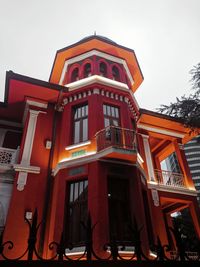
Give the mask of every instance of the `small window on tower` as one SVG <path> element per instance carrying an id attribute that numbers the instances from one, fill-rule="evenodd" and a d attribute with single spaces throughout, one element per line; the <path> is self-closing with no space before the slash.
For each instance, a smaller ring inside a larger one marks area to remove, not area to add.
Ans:
<path id="1" fill-rule="evenodd" d="M 112 67 L 112 72 L 113 80 L 120 81 L 120 75 L 119 68 L 115 66 Z"/>
<path id="2" fill-rule="evenodd" d="M 107 67 L 105 63 L 103 62 L 101 62 L 99 68 L 99 72 L 101 76 L 106 77 L 107 75 Z"/>
<path id="3" fill-rule="evenodd" d="M 79 80 L 79 70 L 80 69 L 76 68 L 72 71 L 71 79 L 71 83 L 72 82 Z"/>
<path id="4" fill-rule="evenodd" d="M 92 73 L 91 70 L 91 65 L 92 64 L 88 63 L 84 66 L 84 78 L 89 77 L 90 77 Z"/>

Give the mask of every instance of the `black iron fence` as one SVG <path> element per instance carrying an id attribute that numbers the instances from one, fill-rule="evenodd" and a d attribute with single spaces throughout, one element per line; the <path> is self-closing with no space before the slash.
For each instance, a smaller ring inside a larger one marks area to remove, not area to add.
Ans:
<path id="1" fill-rule="evenodd" d="M 151 247 L 151 253 L 147 255 L 144 251 L 141 241 L 141 235 L 142 227 L 138 227 L 136 220 L 134 220 L 133 224 L 130 228 L 132 237 L 131 238 L 131 251 L 129 248 L 129 253 L 125 253 L 126 249 L 125 245 L 118 241 L 115 237 L 108 243 L 103 246 L 102 251 L 104 251 L 103 256 L 99 256 L 97 252 L 94 250 L 93 239 L 93 233 L 95 228 L 92 224 L 90 215 L 88 215 L 87 225 L 83 225 L 86 232 L 86 238 L 84 246 L 84 251 L 78 256 L 75 257 L 66 251 L 73 251 L 73 244 L 70 244 L 67 248 L 64 236 L 62 233 L 59 243 L 54 241 L 50 243 L 48 248 L 52 256 L 49 258 L 43 258 L 38 251 L 37 246 L 37 240 L 38 230 L 41 224 L 38 222 L 37 209 L 31 221 L 25 218 L 29 229 L 29 235 L 27 239 L 27 246 L 23 253 L 13 258 L 9 257 L 9 251 L 15 251 L 15 244 L 11 241 L 4 240 L 3 233 L 0 238 L 0 266 L 16 266 L 23 262 L 27 266 L 31 265 L 30 262 L 34 262 L 38 266 L 52 265 L 56 266 L 56 264 L 61 265 L 68 262 L 76 266 L 77 264 L 72 262 L 80 262 L 81 266 L 96 266 L 107 264 L 106 266 L 111 265 L 115 262 L 115 266 L 122 266 L 127 264 L 137 266 L 150 266 L 151 264 L 155 266 L 163 266 L 160 262 L 173 266 L 168 263 L 173 263 L 174 261 L 181 262 L 192 262 L 192 266 L 194 266 L 195 262 L 199 264 L 200 258 L 200 241 L 197 245 L 195 249 L 191 252 L 186 251 L 185 241 L 181 232 L 179 229 L 170 228 L 170 230 L 172 237 L 175 241 L 175 245 L 173 251 L 168 244 L 162 244 L 158 236 L 156 244 Z M 9 265 L 8 262 L 13 264 L 14 265 Z M 89 265 L 83 262 L 91 263 Z M 44 264 L 40 265 L 42 261 Z"/>

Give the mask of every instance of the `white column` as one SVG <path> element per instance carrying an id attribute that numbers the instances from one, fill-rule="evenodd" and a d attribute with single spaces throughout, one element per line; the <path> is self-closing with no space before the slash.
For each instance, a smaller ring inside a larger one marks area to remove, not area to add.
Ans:
<path id="1" fill-rule="evenodd" d="M 26 136 L 24 145 L 22 157 L 20 165 L 24 166 L 22 167 L 30 166 L 30 160 L 32 152 L 33 143 L 34 139 L 36 126 L 38 114 L 42 111 L 32 110 L 30 108 L 29 113 L 29 119 Z M 18 190 L 21 191 L 25 188 L 24 187 L 26 184 L 28 173 L 26 172 L 21 171 L 18 176 L 17 187 Z"/>
<path id="2" fill-rule="evenodd" d="M 156 181 L 155 176 L 154 169 L 153 165 L 151 152 L 149 144 L 149 136 L 145 135 L 142 134 L 143 141 L 145 154 L 146 161 L 147 165 L 148 173 L 150 181 Z"/>
<path id="3" fill-rule="evenodd" d="M 32 149 L 34 138 L 36 126 L 38 114 L 40 113 L 40 111 L 34 110 L 29 110 L 29 115 L 30 113 L 29 119 L 26 136 L 25 142 L 24 146 L 23 151 L 21 162 L 21 164 L 26 165 L 30 165 L 30 161 L 32 150 Z"/>

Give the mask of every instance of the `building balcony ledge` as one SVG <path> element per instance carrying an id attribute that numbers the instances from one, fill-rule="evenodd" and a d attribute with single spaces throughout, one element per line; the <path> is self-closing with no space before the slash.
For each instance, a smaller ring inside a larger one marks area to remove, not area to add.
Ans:
<path id="1" fill-rule="evenodd" d="M 190 188 L 185 185 L 184 180 L 183 174 L 179 173 L 169 172 L 171 171 L 159 170 L 154 170 L 155 176 L 155 180 L 153 181 L 149 181 L 148 184 L 148 188 L 153 189 L 153 188 L 158 190 L 161 191 L 165 191 L 174 193 L 178 193 L 196 196 L 197 195 L 197 191 L 193 188 Z"/>
<path id="2" fill-rule="evenodd" d="M 67 155 L 59 161 L 53 172 L 54 177 L 58 172 L 61 169 L 79 165 L 98 160 L 115 160 L 121 162 L 125 164 L 132 164 L 140 166 L 143 170 L 143 159 L 137 151 L 136 140 L 136 135 L 134 131 L 129 129 L 126 129 L 118 127 L 110 126 L 97 132 L 93 140 L 74 145 L 69 146 L 65 148 Z"/>
<path id="3" fill-rule="evenodd" d="M 64 85 L 69 88 L 69 92 L 70 91 L 76 90 L 84 86 L 92 85 L 93 84 L 98 84 L 110 86 L 123 91 L 129 91 L 127 84 L 117 81 L 104 77 L 97 75 L 93 75 L 91 76 L 83 79 Z"/>

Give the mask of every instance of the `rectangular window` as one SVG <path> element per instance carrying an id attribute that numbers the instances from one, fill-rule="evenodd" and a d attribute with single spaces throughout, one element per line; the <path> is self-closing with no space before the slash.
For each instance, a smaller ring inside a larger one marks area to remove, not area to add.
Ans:
<path id="1" fill-rule="evenodd" d="M 88 182 L 87 180 L 84 180 L 75 182 L 66 185 L 69 193 L 69 196 L 67 204 L 66 222 L 67 224 L 67 234 L 66 238 L 68 243 L 71 243 L 76 246 L 80 246 L 84 244 L 86 239 L 85 230 L 82 224 L 86 224 L 88 213 Z"/>
<path id="2" fill-rule="evenodd" d="M 119 112 L 119 108 L 114 106 L 110 106 L 110 105 L 105 104 L 103 105 L 104 119 L 104 125 L 105 127 L 110 126 L 120 126 Z"/>
<path id="3" fill-rule="evenodd" d="M 116 177 L 109 177 L 108 180 L 108 197 L 109 217 L 110 237 L 111 241 L 114 237 L 117 241 L 122 241 L 126 243 L 127 241 L 131 241 L 131 231 L 130 233 L 131 219 L 130 205 L 129 196 L 129 183 L 128 179 L 124 179 Z"/>
<path id="4" fill-rule="evenodd" d="M 73 123 L 73 142 L 74 144 L 86 141 L 88 140 L 88 105 L 86 104 L 87 105 L 79 106 L 74 108 Z"/>
<path id="5" fill-rule="evenodd" d="M 110 105 L 105 104 L 103 105 L 104 119 L 104 124 L 105 128 L 108 127 L 106 130 L 105 136 L 106 140 L 107 143 L 115 145 L 122 145 L 122 132 L 120 128 L 119 129 L 120 123 L 119 112 L 119 108 L 114 106 L 110 106 Z M 109 126 L 114 126 L 110 128 Z"/>

